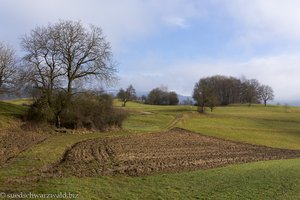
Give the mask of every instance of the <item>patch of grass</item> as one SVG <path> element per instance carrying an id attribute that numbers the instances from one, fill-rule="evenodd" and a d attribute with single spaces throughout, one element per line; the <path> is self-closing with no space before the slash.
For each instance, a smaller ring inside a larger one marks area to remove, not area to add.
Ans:
<path id="1" fill-rule="evenodd" d="M 174 121 L 174 116 L 165 114 L 154 114 L 156 113 L 149 114 L 135 113 L 137 114 L 132 114 L 127 118 L 123 124 L 123 128 L 136 131 L 145 131 L 149 132 L 154 131 L 158 131 L 163 130 L 173 119 Z"/>
<path id="2" fill-rule="evenodd" d="M 178 117 L 182 115 L 182 113 L 189 113 L 195 111 L 195 107 L 187 106 L 166 106 L 148 105 L 139 103 L 131 102 L 127 102 L 125 109 L 130 111 L 130 116 L 125 120 L 123 124 L 123 128 L 128 129 L 134 131 L 145 131 L 147 132 L 164 130 L 171 127 L 169 126 L 174 124 L 172 123 L 179 118 Z M 118 105 L 119 101 L 114 103 L 118 106 L 122 105 Z"/>
<path id="3" fill-rule="evenodd" d="M 31 98 L 20 98 L 18 99 L 6 100 L 2 101 L 5 102 L 18 105 L 31 105 L 33 103 L 33 99 Z"/>
<path id="4" fill-rule="evenodd" d="M 1 101 L 0 102 L 0 129 L 7 128 L 16 128 L 18 123 L 18 118 L 21 118 L 25 113 L 27 109 L 27 107 L 19 105 L 16 105 L 14 104 Z"/>
<path id="5" fill-rule="evenodd" d="M 22 106 L 6 102 L 0 101 L 0 116 L 20 116 L 24 114 L 27 108 L 24 106 Z"/>
<path id="6" fill-rule="evenodd" d="M 237 141 L 280 148 L 293 149 L 300 149 L 300 107 L 271 106 L 253 105 L 249 107 L 246 105 L 235 105 L 224 107 L 217 107 L 212 113 L 208 111 L 206 114 L 199 114 L 196 112 L 197 108 L 193 106 L 156 106 L 148 105 L 132 102 L 128 102 L 124 109 L 130 110 L 130 116 L 125 120 L 123 128 L 136 131 L 158 131 L 177 126 L 183 128 L 188 129 L 203 134 L 222 138 Z"/>
<path id="7" fill-rule="evenodd" d="M 296 107 L 290 108 L 288 113 L 284 107 L 272 106 L 266 107 L 258 105 L 250 107 L 242 106 L 219 107 L 212 113 L 208 112 L 205 114 L 196 114 L 190 115 L 188 119 L 181 121 L 177 126 L 184 128 L 207 135 L 254 144 L 263 145 L 273 147 L 291 149 L 300 149 L 300 108 Z"/>
<path id="8" fill-rule="evenodd" d="M 253 163 L 201 171 L 186 172 L 175 174 L 165 174 L 154 176 L 138 177 L 134 178 L 128 177 L 100 177 L 80 178 L 74 177 L 45 180 L 39 183 L 34 189 L 35 192 L 44 193 L 57 193 L 64 191 L 79 194 L 80 199 L 297 199 L 300 195 L 300 159 L 293 159 L 291 160 L 285 160 L 262 162 Z"/>

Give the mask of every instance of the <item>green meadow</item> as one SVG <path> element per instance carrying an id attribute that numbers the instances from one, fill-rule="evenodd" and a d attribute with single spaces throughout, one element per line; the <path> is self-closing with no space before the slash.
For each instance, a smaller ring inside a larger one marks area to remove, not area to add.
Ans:
<path id="1" fill-rule="evenodd" d="M 106 132 L 77 132 L 65 134 L 61 133 L 50 134 L 49 138 L 39 144 L 27 149 L 5 164 L 0 169 L 0 192 L 13 193 L 21 192 L 48 193 L 70 192 L 78 194 L 80 199 L 300 199 L 300 158 L 294 159 L 257 162 L 230 166 L 207 170 L 201 170 L 186 172 L 161 174 L 142 177 L 131 177 L 121 176 L 111 177 L 105 176 L 80 178 L 76 177 L 54 178 L 42 178 L 38 181 L 34 178 L 39 175 L 40 170 L 59 160 L 67 149 L 77 142 L 95 138 L 106 137 L 164 131 L 176 127 L 184 128 L 200 134 L 253 144 L 257 144 L 271 147 L 300 150 L 300 108 L 294 107 L 254 105 L 250 107 L 243 105 L 235 105 L 224 107 L 217 107 L 212 114 L 209 110 L 204 114 L 198 114 L 195 106 L 152 106 L 132 102 L 128 102 L 125 108 L 121 107 L 121 102 L 116 101 L 114 105 L 128 111 L 129 115 L 123 125 L 123 129 Z M 0 112 L 1 128 L 5 128 L 25 112 L 26 108 L 17 102 L 0 102 Z"/>

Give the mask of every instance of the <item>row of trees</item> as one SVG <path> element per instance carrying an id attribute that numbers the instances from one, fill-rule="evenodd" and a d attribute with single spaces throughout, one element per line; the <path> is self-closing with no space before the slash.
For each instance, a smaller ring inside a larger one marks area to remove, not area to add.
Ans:
<path id="1" fill-rule="evenodd" d="M 212 112 L 215 106 L 221 105 L 225 105 L 237 103 L 248 103 L 250 107 L 251 103 L 259 103 L 263 102 L 266 106 L 268 100 L 273 100 L 274 96 L 273 89 L 269 86 L 265 85 L 261 85 L 258 80 L 254 79 L 244 79 L 246 78 L 238 79 L 233 77 L 219 76 L 213 76 L 211 77 L 201 78 L 195 85 L 193 93 L 193 98 L 197 103 L 200 112 L 204 112 L 204 107 L 210 107 Z"/>
<path id="2" fill-rule="evenodd" d="M 35 101 L 30 110 L 29 117 L 41 121 L 45 121 L 54 124 L 58 127 L 65 126 L 74 127 L 83 126 L 94 127 L 99 115 L 108 117 L 102 120 L 101 126 L 109 123 L 113 123 L 117 116 L 112 116 L 114 112 L 111 98 L 101 92 L 87 92 L 86 86 L 90 83 L 102 82 L 111 83 L 115 78 L 115 66 L 112 57 L 112 53 L 110 45 L 103 36 L 101 28 L 93 26 L 86 28 L 79 22 L 69 21 L 60 21 L 57 23 L 35 28 L 29 34 L 22 37 L 21 46 L 25 54 L 17 65 L 14 51 L 7 46 L 0 44 L 0 88 L 11 88 L 16 87 L 9 84 L 16 84 L 17 80 L 24 89 L 27 88 L 35 95 Z M 91 104 L 100 112 L 92 112 L 93 109 L 87 108 Z M 85 107 L 85 110 L 77 109 L 80 107 Z M 98 102 L 96 108 L 94 102 Z"/>
<path id="3" fill-rule="evenodd" d="M 196 103 L 199 107 L 199 111 L 202 112 L 204 111 L 204 107 L 209 107 L 212 112 L 215 106 L 241 103 L 242 104 L 246 103 L 250 106 L 254 103 L 263 103 L 266 107 L 267 102 L 274 99 L 274 94 L 273 89 L 269 86 L 260 84 L 258 80 L 254 79 L 238 78 L 223 76 L 216 76 L 201 78 L 195 85 L 193 93 L 193 98 Z M 179 102 L 178 95 L 174 92 L 169 92 L 166 87 L 159 87 L 151 90 L 148 96 L 142 96 L 141 101 L 147 104 L 158 105 L 177 105 Z M 126 90 L 121 88 L 116 97 L 123 101 L 123 105 L 124 107 L 127 101 L 131 101 L 138 100 L 135 90 L 131 84 Z M 185 103 L 187 104 L 191 104 L 191 100 Z"/>
<path id="4" fill-rule="evenodd" d="M 150 91 L 150 92 L 147 97 L 145 101 L 146 104 L 157 105 L 177 105 L 179 102 L 178 96 L 176 92 L 172 91 L 168 91 L 166 87 L 162 87 L 160 88 L 156 88 Z"/>
<path id="5" fill-rule="evenodd" d="M 122 106 L 125 107 L 126 103 L 129 101 L 140 101 L 147 104 L 156 105 L 176 105 L 180 102 L 179 101 L 177 93 L 172 91 L 168 91 L 166 87 L 155 88 L 151 90 L 149 94 L 147 96 L 143 96 L 139 98 L 137 97 L 136 92 L 132 85 L 131 85 L 125 90 L 122 88 L 119 90 L 116 96 L 119 99 L 123 102 Z"/>

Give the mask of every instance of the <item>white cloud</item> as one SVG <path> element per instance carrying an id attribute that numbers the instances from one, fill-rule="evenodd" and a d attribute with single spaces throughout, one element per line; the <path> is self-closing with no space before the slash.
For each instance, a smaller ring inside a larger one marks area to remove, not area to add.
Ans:
<path id="1" fill-rule="evenodd" d="M 165 22 L 170 25 L 173 26 L 174 26 L 185 29 L 186 28 L 189 26 L 184 18 L 178 17 L 167 17 L 166 19 L 165 17 Z"/>
<path id="2" fill-rule="evenodd" d="M 300 5 L 300 1 L 296 0 L 250 0 L 252 1 L 244 0 L 231 0 L 227 1 L 217 1 L 222 4 L 227 11 L 230 16 L 238 23 L 239 31 L 237 35 L 239 38 L 241 43 L 260 43 L 269 42 L 275 41 L 279 39 L 294 40 L 300 40 L 300 14 L 299 9 Z"/>
<path id="3" fill-rule="evenodd" d="M 147 37 L 160 32 L 166 25 L 166 20 L 174 25 L 182 27 L 186 26 L 188 20 L 200 17 L 205 13 L 203 8 L 198 3 L 191 0 L 165 0 L 167 1 L 153 0 L 144 1 L 136 0 L 112 0 L 108 1 L 104 0 L 42 0 L 26 0 L 22 1 L 16 0 L 0 0 L 0 16 L 1 38 L 10 41 L 14 41 L 22 34 L 27 33 L 37 25 L 45 25 L 49 22 L 55 22 L 59 19 L 63 19 L 80 20 L 86 24 L 93 24 L 102 27 L 109 40 L 115 49 L 124 48 L 122 45 L 125 41 L 136 40 Z M 6 27 L 5 31 L 2 27 Z"/>

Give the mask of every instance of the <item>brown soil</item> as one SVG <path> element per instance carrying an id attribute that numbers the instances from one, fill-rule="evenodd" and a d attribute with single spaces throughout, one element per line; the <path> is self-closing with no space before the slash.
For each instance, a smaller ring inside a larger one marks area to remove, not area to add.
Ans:
<path id="1" fill-rule="evenodd" d="M 245 163 L 257 161 L 294 158 L 300 157 L 300 150 L 293 150 L 279 149 L 236 142 L 205 136 L 177 128 L 166 132 L 113 138 L 95 139 L 78 143 L 64 153 L 65 154 L 60 162 L 50 167 L 45 173 L 50 175 L 59 176 L 67 176 L 71 175 L 76 176 L 115 175 L 120 175 L 139 176 L 165 172 L 175 172 L 185 170 L 207 169 L 225 166 L 231 164 Z"/>
<path id="2" fill-rule="evenodd" d="M 48 135 L 32 131 L 28 131 L 17 128 L 13 128 L 15 129 L 1 129 L 0 132 L 0 166 L 7 162 L 23 151 L 45 140 L 48 136 Z"/>

